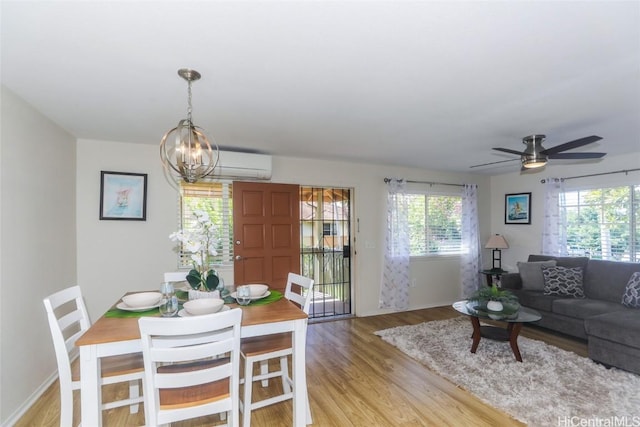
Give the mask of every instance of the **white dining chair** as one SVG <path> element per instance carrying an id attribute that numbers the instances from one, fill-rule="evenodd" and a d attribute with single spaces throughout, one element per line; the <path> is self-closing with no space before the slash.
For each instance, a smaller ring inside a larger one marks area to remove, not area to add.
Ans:
<path id="1" fill-rule="evenodd" d="M 293 353 L 291 333 L 283 333 L 243 339 L 241 343 L 241 355 L 244 361 L 244 389 L 241 409 L 243 413 L 243 427 L 250 427 L 251 412 L 256 409 L 291 399 L 293 395 L 293 380 L 289 374 L 288 357 Z M 296 304 L 308 315 L 312 299 L 314 280 L 310 278 L 294 273 L 289 273 L 285 290 L 285 297 Z M 260 380 L 262 387 L 267 387 L 270 378 L 281 377 L 283 393 L 252 403 L 252 383 Z M 269 371 L 269 360 L 277 358 L 280 362 L 280 368 L 276 371 Z M 260 363 L 260 375 L 253 375 L 255 363 Z M 307 422 L 311 422 L 310 408 L 307 395 Z"/>
<path id="2" fill-rule="evenodd" d="M 218 413 L 225 414 L 228 426 L 239 426 L 240 329 L 242 312 L 240 308 L 206 315 L 178 318 L 140 318 L 139 323 L 145 367 L 145 414 L 147 425 L 156 426 Z"/>
<path id="3" fill-rule="evenodd" d="M 76 285 L 57 292 L 43 299 L 47 315 L 55 351 L 58 368 L 61 406 L 60 411 L 60 426 L 65 427 L 71 426 L 73 421 L 73 390 L 80 390 L 80 375 L 78 363 L 72 363 L 78 357 L 78 350 L 75 344 L 77 340 L 90 326 L 90 320 L 82 296 L 80 287 Z M 100 404 L 103 410 L 129 405 L 131 414 L 137 413 L 139 409 L 139 403 L 144 400 L 140 395 L 140 385 L 144 375 L 142 353 L 101 358 L 102 375 L 100 385 L 106 385 L 129 381 L 129 398 Z"/>

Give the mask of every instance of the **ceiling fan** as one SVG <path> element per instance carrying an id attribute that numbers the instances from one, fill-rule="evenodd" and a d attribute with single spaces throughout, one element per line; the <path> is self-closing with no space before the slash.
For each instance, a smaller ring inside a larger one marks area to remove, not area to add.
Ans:
<path id="1" fill-rule="evenodd" d="M 581 138 L 571 141 L 546 149 L 542 145 L 546 136 L 539 134 L 524 137 L 522 141 L 526 146 L 523 152 L 505 148 L 493 148 L 493 150 L 519 155 L 522 165 L 522 170 L 539 168 L 545 166 L 549 159 L 592 159 L 605 157 L 606 153 L 591 152 L 569 153 L 563 152 L 599 141 L 602 137 L 594 135 Z M 507 160 L 482 164 L 471 166 L 471 168 L 518 160 L 516 159 Z"/>

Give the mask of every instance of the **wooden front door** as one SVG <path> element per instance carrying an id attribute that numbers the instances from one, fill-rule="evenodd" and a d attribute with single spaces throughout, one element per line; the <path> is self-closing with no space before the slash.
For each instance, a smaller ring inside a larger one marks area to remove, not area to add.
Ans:
<path id="1" fill-rule="evenodd" d="M 284 291 L 289 272 L 300 273 L 300 254 L 299 185 L 244 182 L 233 182 L 233 196 L 234 252 L 235 256 L 234 281 L 236 286 L 251 283 L 266 283 L 273 289 Z"/>

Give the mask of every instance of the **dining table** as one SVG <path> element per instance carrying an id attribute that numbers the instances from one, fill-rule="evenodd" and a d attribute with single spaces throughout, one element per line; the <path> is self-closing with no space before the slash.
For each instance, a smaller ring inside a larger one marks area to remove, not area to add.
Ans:
<path id="1" fill-rule="evenodd" d="M 100 384 L 101 359 L 110 356 L 134 353 L 143 351 L 138 324 L 138 317 L 111 317 L 104 314 L 76 342 L 80 352 L 81 394 L 81 421 L 84 426 L 102 426 L 101 404 L 102 400 L 102 392 Z M 307 387 L 305 363 L 306 329 L 308 317 L 303 310 L 286 298 L 282 298 L 277 301 L 262 305 L 241 306 L 234 303 L 228 304 L 231 308 L 240 307 L 243 311 L 241 326 L 241 338 L 256 337 L 279 333 L 291 333 L 293 349 L 292 360 L 293 382 L 293 427 L 308 425 L 312 423 L 311 417 L 307 413 Z"/>

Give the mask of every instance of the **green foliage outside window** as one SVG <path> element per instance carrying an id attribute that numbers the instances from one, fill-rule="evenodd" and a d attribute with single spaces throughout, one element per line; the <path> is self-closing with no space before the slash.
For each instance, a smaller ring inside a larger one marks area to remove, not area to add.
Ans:
<path id="1" fill-rule="evenodd" d="M 442 254 L 461 254 L 461 218 L 462 200 L 461 196 L 455 195 L 425 194 L 408 194 L 408 211 L 410 246 L 410 256 L 420 256 Z"/>
<path id="2" fill-rule="evenodd" d="M 561 204 L 566 220 L 567 254 L 572 255 L 588 256 L 595 259 L 600 259 L 624 261 L 640 261 L 640 257 L 638 240 L 639 232 L 640 186 L 623 186 L 625 187 L 605 188 L 568 191 L 564 193 L 564 200 Z"/>

